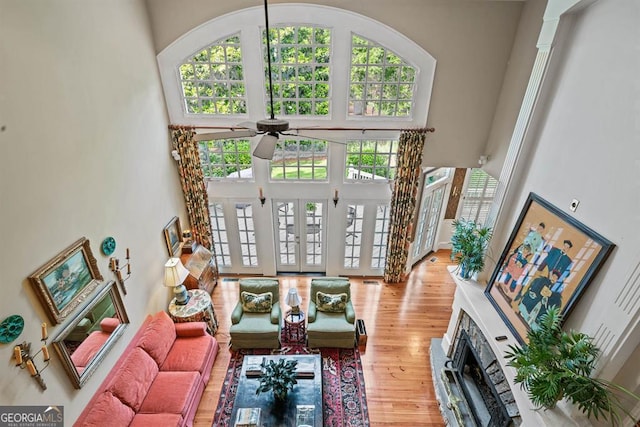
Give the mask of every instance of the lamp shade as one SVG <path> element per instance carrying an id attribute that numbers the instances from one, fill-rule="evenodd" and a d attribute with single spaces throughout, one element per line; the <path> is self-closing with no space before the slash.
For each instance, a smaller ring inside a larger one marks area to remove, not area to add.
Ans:
<path id="1" fill-rule="evenodd" d="M 179 258 L 170 258 L 165 265 L 164 286 L 171 287 L 176 287 L 182 284 L 186 278 L 190 273 L 184 266 Z"/>
<path id="2" fill-rule="evenodd" d="M 273 157 L 275 149 L 278 139 L 277 134 L 273 133 L 264 134 L 253 152 L 253 156 L 263 159 L 271 160 Z"/>
<path id="3" fill-rule="evenodd" d="M 296 307 L 300 305 L 302 301 L 298 293 L 296 288 L 290 288 L 288 292 L 286 299 L 286 304 L 292 307 Z"/>

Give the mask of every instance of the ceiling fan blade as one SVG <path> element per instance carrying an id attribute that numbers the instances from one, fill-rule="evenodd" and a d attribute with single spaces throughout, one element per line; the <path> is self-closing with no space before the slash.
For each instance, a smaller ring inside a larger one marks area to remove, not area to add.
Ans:
<path id="1" fill-rule="evenodd" d="M 261 139 L 253 152 L 254 156 L 262 159 L 271 160 L 273 159 L 274 153 L 278 139 L 277 134 L 268 133 L 268 134 L 263 135 Z"/>
<path id="2" fill-rule="evenodd" d="M 201 141 L 217 140 L 239 138 L 243 138 L 256 136 L 257 132 L 252 129 L 245 130 L 234 130 L 224 131 L 211 133 L 195 134 L 194 140 L 198 142 Z"/>
<path id="3" fill-rule="evenodd" d="M 247 121 L 236 124 L 236 127 L 244 128 L 258 132 L 256 122 Z"/>
<path id="4" fill-rule="evenodd" d="M 305 135 L 298 132 L 299 133 L 281 133 L 282 135 L 289 136 L 294 136 L 300 138 L 304 138 L 311 139 L 328 142 L 329 143 L 333 143 L 342 145 L 346 145 L 346 142 L 328 139 L 323 137 L 319 137 L 315 136 Z"/>

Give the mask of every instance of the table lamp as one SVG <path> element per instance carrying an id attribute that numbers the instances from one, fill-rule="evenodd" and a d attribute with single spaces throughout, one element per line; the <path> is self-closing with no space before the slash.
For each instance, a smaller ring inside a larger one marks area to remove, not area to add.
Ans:
<path id="1" fill-rule="evenodd" d="M 298 314 L 300 310 L 299 305 L 300 305 L 302 301 L 298 293 L 296 288 L 291 288 L 288 292 L 286 299 L 286 304 L 290 306 L 291 308 L 292 313 Z"/>
<path id="2" fill-rule="evenodd" d="M 174 288 L 174 294 L 177 305 L 186 305 L 190 297 L 183 283 L 186 278 L 190 273 L 183 265 L 179 258 L 170 258 L 165 265 L 164 286 Z"/>

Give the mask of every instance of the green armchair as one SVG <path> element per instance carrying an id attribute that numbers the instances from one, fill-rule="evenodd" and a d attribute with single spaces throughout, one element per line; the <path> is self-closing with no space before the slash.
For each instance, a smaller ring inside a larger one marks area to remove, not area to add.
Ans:
<path id="1" fill-rule="evenodd" d="M 350 298 L 350 281 L 346 278 L 340 278 L 325 277 L 311 279 L 307 329 L 308 337 L 308 346 L 312 348 L 323 347 L 352 348 L 355 346 L 356 315 Z"/>
<path id="2" fill-rule="evenodd" d="M 277 278 L 252 278 L 239 280 L 239 300 L 231 315 L 231 324 L 230 329 L 231 345 L 232 349 L 249 348 L 279 348 L 280 327 L 282 318 L 279 300 L 279 282 Z M 270 297 L 263 294 L 271 293 Z"/>

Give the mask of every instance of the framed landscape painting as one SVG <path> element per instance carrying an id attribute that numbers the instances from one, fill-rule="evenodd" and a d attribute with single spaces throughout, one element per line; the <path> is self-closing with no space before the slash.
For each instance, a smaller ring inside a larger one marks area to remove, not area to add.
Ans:
<path id="1" fill-rule="evenodd" d="M 180 257 L 180 247 L 182 236 L 182 232 L 179 217 L 173 217 L 169 223 L 164 227 L 164 234 L 165 240 L 170 257 Z"/>
<path id="2" fill-rule="evenodd" d="M 61 252 L 30 276 L 29 279 L 48 316 L 53 324 L 60 323 L 72 313 L 78 306 L 82 304 L 103 279 L 98 269 L 96 260 L 91 251 L 89 240 L 83 237 Z"/>
<path id="3" fill-rule="evenodd" d="M 538 324 L 542 316 L 552 307 L 558 307 L 565 319 L 615 246 L 602 236 L 533 193 L 530 193 L 485 291 L 487 296 L 521 344 L 526 343 L 527 332 Z"/>

